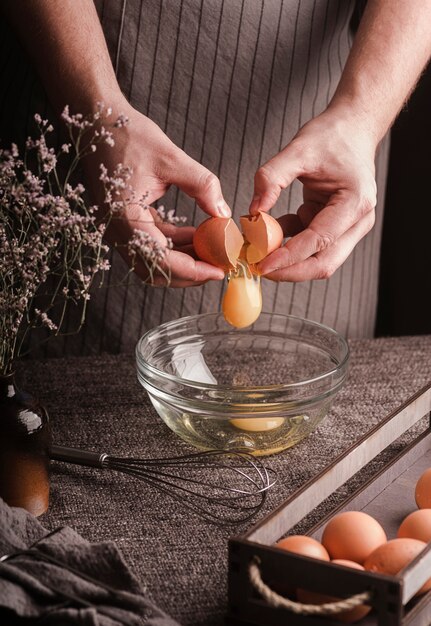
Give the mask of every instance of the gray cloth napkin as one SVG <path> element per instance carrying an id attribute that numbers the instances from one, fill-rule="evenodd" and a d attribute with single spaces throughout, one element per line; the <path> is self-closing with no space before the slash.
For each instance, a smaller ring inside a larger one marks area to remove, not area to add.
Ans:
<path id="1" fill-rule="evenodd" d="M 49 533 L 36 518 L 24 510 L 10 507 L 0 497 L 0 623 L 15 624 L 34 622 L 43 625 L 67 626 L 73 624 L 89 626 L 116 626 L 123 624 L 130 626 L 180 626 L 152 604 L 146 596 L 139 583 L 129 570 L 115 544 L 111 542 L 91 544 L 68 526 Z"/>

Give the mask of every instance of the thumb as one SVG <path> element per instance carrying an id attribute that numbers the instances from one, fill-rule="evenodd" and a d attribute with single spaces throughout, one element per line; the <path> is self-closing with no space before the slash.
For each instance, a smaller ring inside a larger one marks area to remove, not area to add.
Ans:
<path id="1" fill-rule="evenodd" d="M 297 177 L 303 173 L 303 169 L 297 151 L 290 145 L 289 145 L 258 169 L 255 175 L 254 182 L 254 195 L 249 210 L 250 214 L 257 214 L 258 211 L 268 211 L 274 206 L 278 199 L 282 190 L 289 186 Z"/>
<path id="2" fill-rule="evenodd" d="M 231 211 L 223 196 L 219 179 L 212 172 L 190 157 L 179 148 L 175 158 L 175 163 L 170 182 L 176 185 L 189 196 L 195 199 L 201 209 L 211 216 L 216 216 L 231 217 Z"/>

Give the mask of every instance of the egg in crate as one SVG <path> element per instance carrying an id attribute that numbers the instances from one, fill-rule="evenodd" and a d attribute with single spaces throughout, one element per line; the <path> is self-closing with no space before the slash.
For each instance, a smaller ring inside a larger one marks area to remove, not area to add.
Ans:
<path id="1" fill-rule="evenodd" d="M 419 509 L 431 508 L 431 467 L 423 473 L 419 479 L 416 484 L 415 491 L 415 497 L 416 503 Z"/>
<path id="2" fill-rule="evenodd" d="M 364 563 L 364 568 L 369 571 L 382 573 L 392 575 L 396 575 L 420 554 L 427 544 L 425 542 L 409 538 L 397 538 L 391 540 L 377 548 L 368 556 Z M 424 584 L 415 595 L 419 595 L 431 589 L 431 577 Z"/>
<path id="3" fill-rule="evenodd" d="M 311 537 L 304 535 L 291 535 L 279 541 L 275 544 L 278 548 L 308 557 L 329 561 L 330 557 L 324 546 L 319 542 Z"/>
<path id="4" fill-rule="evenodd" d="M 291 535 L 277 542 L 274 546 L 280 549 L 300 555 L 325 561 L 329 561 L 330 559 L 326 550 L 321 544 L 321 543 L 311 537 L 303 535 Z M 295 585 L 287 584 L 282 580 L 278 580 L 272 582 L 272 588 L 279 594 L 294 598 L 297 592 Z"/>
<path id="5" fill-rule="evenodd" d="M 316 604 L 318 605 L 340 601 L 340 598 L 304 589 L 297 589 L 297 598 L 299 602 L 306 604 Z M 371 607 L 362 604 L 354 608 L 337 613 L 331 614 L 331 619 L 337 621 L 344 623 L 353 623 L 358 621 L 361 619 L 371 611 Z M 334 559 L 332 563 L 355 569 L 364 571 L 364 567 L 361 565 L 355 562 L 343 559 Z"/>
<path id="6" fill-rule="evenodd" d="M 419 540 L 427 543 L 431 541 L 431 509 L 427 508 L 424 508 L 411 513 L 404 519 L 399 528 L 397 534 L 397 538 L 410 538 Z"/>
<path id="7" fill-rule="evenodd" d="M 371 552 L 388 540 L 385 532 L 379 522 L 369 515 L 361 511 L 347 511 L 334 516 L 325 527 L 322 537 L 322 543 L 330 555 L 331 559 L 346 559 L 357 563 L 362 564 Z"/>

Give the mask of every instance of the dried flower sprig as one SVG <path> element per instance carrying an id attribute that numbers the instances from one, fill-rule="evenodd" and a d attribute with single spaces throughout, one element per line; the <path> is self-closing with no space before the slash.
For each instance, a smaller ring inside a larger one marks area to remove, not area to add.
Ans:
<path id="1" fill-rule="evenodd" d="M 0 149 L 0 374 L 6 374 L 12 369 L 14 360 L 25 352 L 25 344 L 30 328 L 45 327 L 51 335 L 62 334 L 66 308 L 71 304 L 81 306 L 81 313 L 78 331 L 84 322 L 87 304 L 95 278 L 99 274 L 99 285 L 103 284 L 103 274 L 109 269 L 108 248 L 103 239 L 106 227 L 110 220 L 121 215 L 130 202 L 137 203 L 147 210 L 146 197 L 137 197 L 130 185 L 131 169 L 119 164 L 111 174 L 102 164 L 100 171 L 100 179 L 104 189 L 104 217 L 103 222 L 97 208 L 88 202 L 85 187 L 80 183 L 73 182 L 76 171 L 83 158 L 96 151 L 99 144 L 115 145 L 113 134 L 105 120 L 113 114 L 102 103 L 92 115 L 71 114 L 67 106 L 62 115 L 70 139 L 57 150 L 49 146 L 48 137 L 53 131 L 52 125 L 38 114 L 34 117 L 40 133 L 37 139 L 28 138 L 23 155 L 14 143 L 9 150 Z M 165 262 L 167 251 L 144 231 L 137 230 L 127 246 L 132 259 L 139 257 L 147 264 L 151 280 L 154 273 Z M 110 125 L 119 129 L 128 123 L 127 117 L 121 115 Z M 167 216 L 169 221 L 174 218 L 170 211 Z M 162 270 L 168 282 L 170 276 Z"/>

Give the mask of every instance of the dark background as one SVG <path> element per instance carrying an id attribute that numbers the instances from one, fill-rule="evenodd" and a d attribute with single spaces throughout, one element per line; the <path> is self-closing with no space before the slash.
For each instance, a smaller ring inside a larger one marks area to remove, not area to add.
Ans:
<path id="1" fill-rule="evenodd" d="M 429 188 L 431 179 L 431 65 L 423 75 L 414 92 L 393 126 L 385 211 L 380 274 L 381 279 L 376 334 L 383 335 L 431 334 L 431 312 L 430 308 L 431 282 L 431 196 Z"/>

